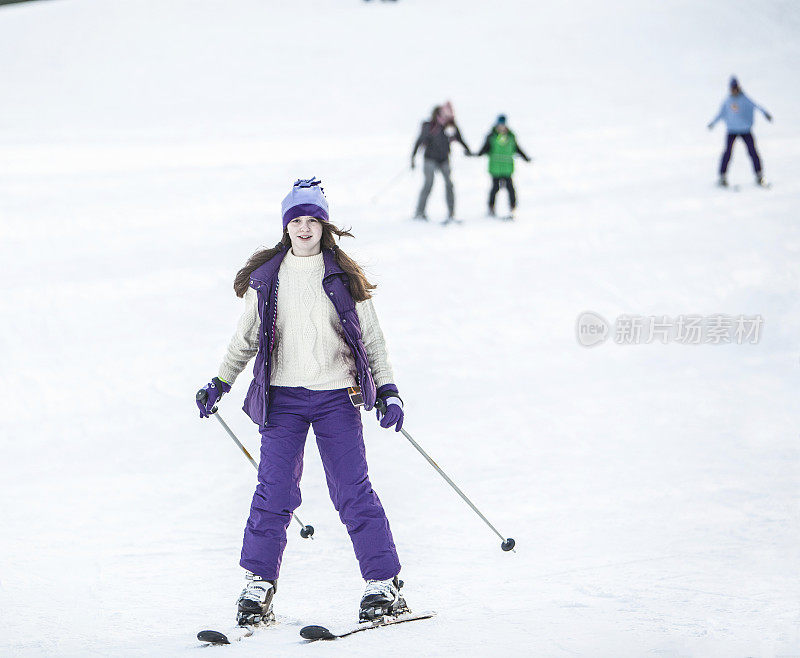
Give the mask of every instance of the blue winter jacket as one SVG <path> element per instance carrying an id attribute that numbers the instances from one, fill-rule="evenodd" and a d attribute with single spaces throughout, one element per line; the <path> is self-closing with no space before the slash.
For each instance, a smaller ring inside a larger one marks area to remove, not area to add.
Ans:
<path id="1" fill-rule="evenodd" d="M 766 110 L 749 99 L 743 92 L 738 95 L 731 95 L 723 102 L 718 115 L 711 121 L 711 127 L 721 119 L 726 123 L 728 133 L 735 134 L 745 134 L 751 131 L 754 118 L 754 110 L 757 109 L 766 115 Z"/>

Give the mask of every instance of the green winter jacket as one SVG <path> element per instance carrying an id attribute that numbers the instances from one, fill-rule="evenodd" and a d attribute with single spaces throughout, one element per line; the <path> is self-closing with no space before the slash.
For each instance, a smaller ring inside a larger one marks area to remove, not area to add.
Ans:
<path id="1" fill-rule="evenodd" d="M 518 153 L 527 160 L 527 157 L 518 146 L 515 135 L 510 129 L 505 134 L 501 133 L 495 128 L 487 137 L 483 146 L 477 155 L 489 154 L 489 172 L 492 177 L 499 178 L 511 177 L 514 171 L 514 163 L 513 156 Z"/>

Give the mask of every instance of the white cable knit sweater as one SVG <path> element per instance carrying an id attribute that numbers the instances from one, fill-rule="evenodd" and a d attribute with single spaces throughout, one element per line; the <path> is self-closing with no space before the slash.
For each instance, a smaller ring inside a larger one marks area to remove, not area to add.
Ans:
<path id="1" fill-rule="evenodd" d="M 332 390 L 356 385 L 355 362 L 341 330 L 338 314 L 322 288 L 324 265 L 322 254 L 309 257 L 297 257 L 289 250 L 280 266 L 275 347 L 272 356 L 271 385 L 303 387 L 313 390 Z M 249 287 L 244 297 L 245 308 L 217 375 L 231 385 L 258 351 L 259 325 L 256 291 Z M 384 338 L 371 299 L 356 304 L 364 344 L 376 386 L 394 382 L 394 376 L 389 362 Z"/>

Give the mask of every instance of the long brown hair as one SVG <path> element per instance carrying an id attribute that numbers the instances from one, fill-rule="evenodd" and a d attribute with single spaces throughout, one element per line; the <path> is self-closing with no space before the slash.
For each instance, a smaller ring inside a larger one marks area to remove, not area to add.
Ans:
<path id="1" fill-rule="evenodd" d="M 347 275 L 350 283 L 350 291 L 355 301 L 364 301 L 371 298 L 371 293 L 377 286 L 369 282 L 360 266 L 342 250 L 338 247 L 335 236 L 340 237 L 354 237 L 349 230 L 340 229 L 329 222 L 319 220 L 322 228 L 321 249 L 332 249 L 337 263 Z M 237 273 L 234 282 L 234 289 L 237 297 L 243 297 L 248 289 L 252 272 L 272 258 L 281 251 L 291 249 L 291 241 L 288 233 L 285 229 L 281 240 L 275 247 L 268 249 L 262 249 L 254 253 Z"/>

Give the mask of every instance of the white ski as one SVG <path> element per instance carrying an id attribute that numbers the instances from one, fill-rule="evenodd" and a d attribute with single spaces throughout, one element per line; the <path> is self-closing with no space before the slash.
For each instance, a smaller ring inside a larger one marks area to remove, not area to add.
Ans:
<path id="1" fill-rule="evenodd" d="M 300 632 L 301 637 L 310 641 L 323 640 L 331 640 L 348 636 L 363 631 L 401 623 L 431 618 L 435 616 L 437 612 L 431 611 L 416 613 L 406 613 L 393 617 L 385 617 L 381 619 L 370 622 L 361 622 L 345 628 L 331 629 L 323 626 L 313 625 L 303 627 Z"/>

